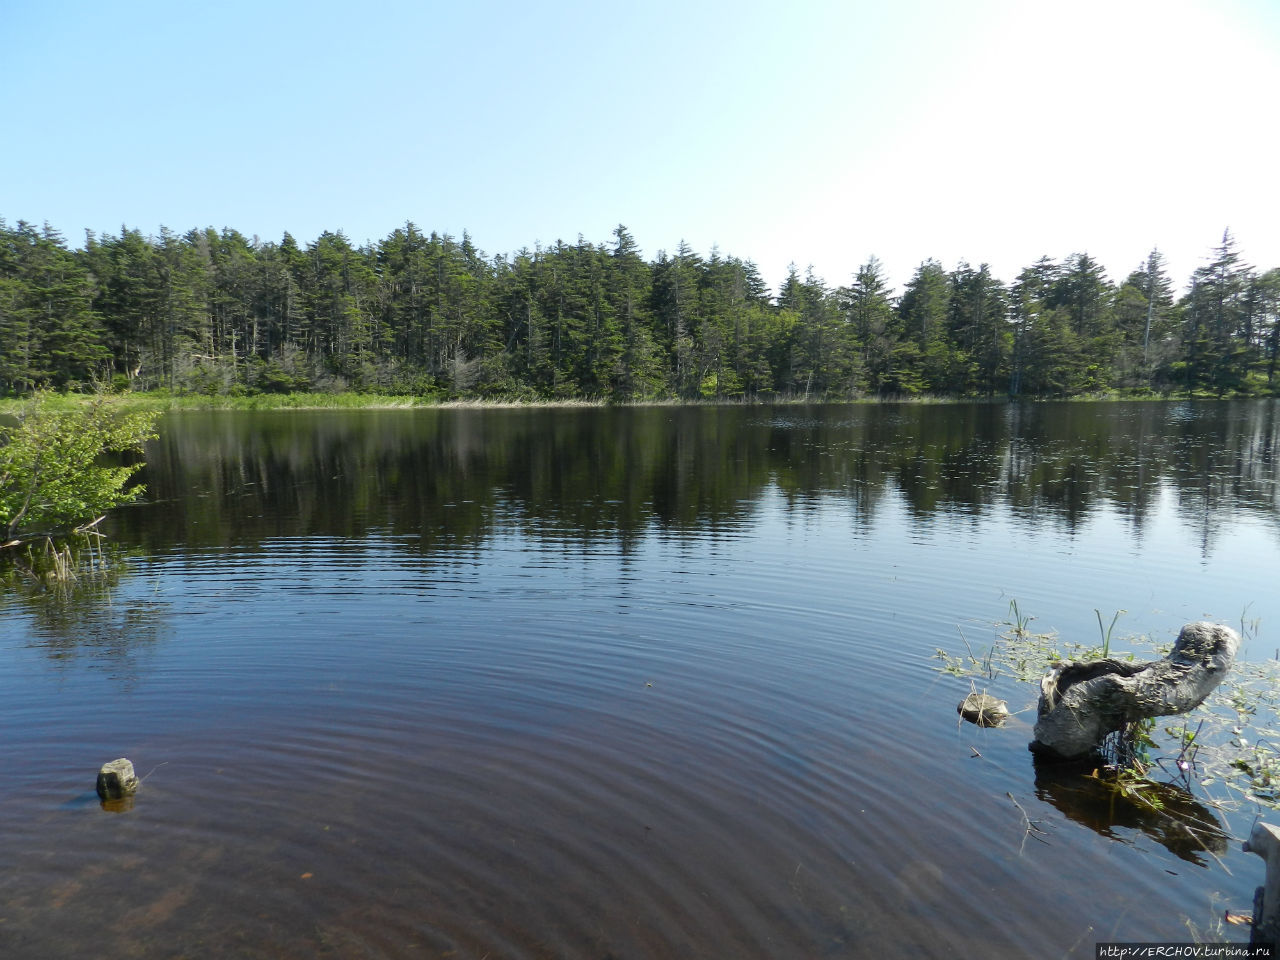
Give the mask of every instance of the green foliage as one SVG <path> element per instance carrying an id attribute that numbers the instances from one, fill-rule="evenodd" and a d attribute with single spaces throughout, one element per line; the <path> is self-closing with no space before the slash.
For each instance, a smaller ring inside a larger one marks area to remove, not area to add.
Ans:
<path id="1" fill-rule="evenodd" d="M 102 463 L 104 454 L 122 454 L 140 451 L 145 440 L 152 436 L 156 413 L 138 410 L 122 411 L 118 402 L 100 394 L 87 403 L 68 408 L 49 395 L 37 394 L 17 413 L 16 424 L 0 429 L 0 522 L 9 541 L 22 536 L 60 532 L 95 520 L 111 508 L 135 499 L 143 491 L 139 485 L 127 485 L 141 464 L 111 465 Z"/>
<path id="2" fill-rule="evenodd" d="M 1177 303 L 1156 250 L 1118 286 L 1087 253 L 1038 260 L 1007 286 L 985 265 L 922 263 L 896 298 L 874 256 L 858 269 L 847 287 L 832 289 L 811 271 L 792 271 L 772 298 L 754 264 L 713 250 L 704 258 L 684 243 L 648 262 L 624 225 L 604 244 L 561 242 L 489 258 L 471 242 L 405 225 L 378 242 L 356 245 L 340 232 L 326 232 L 305 246 L 286 233 L 278 243 L 249 240 L 233 229 L 88 236 L 83 250 L 70 250 L 56 230 L 0 221 L 0 394 L 23 396 L 38 388 L 78 390 L 88 384 L 219 397 L 296 392 L 406 394 L 443 399 L 812 400 L 925 395 L 1059 397 L 1111 391 L 1177 391 L 1205 397 L 1280 394 L 1280 270 L 1258 274 L 1242 263 L 1229 234 L 1193 278 L 1192 290 Z"/>
<path id="3" fill-rule="evenodd" d="M 97 319 L 90 308 L 92 286 L 85 268 L 65 246 L 61 237 L 47 226 L 41 231 L 22 221 L 10 230 L 0 218 L 0 392 L 27 391 L 41 384 L 67 388 L 88 382 L 107 355 Z"/>

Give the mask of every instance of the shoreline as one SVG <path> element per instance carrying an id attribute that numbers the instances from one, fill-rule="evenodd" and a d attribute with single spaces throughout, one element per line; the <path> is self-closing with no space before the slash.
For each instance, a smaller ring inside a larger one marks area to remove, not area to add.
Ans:
<path id="1" fill-rule="evenodd" d="M 763 399 L 706 399 L 686 400 L 671 398 L 622 401 L 580 398 L 524 400 L 479 398 L 439 400 L 413 395 L 386 395 L 349 392 L 331 394 L 319 393 L 260 394 L 244 396 L 174 395 L 163 392 L 124 392 L 111 397 L 126 408 L 158 410 L 163 412 L 257 410 L 334 410 L 481 409 L 707 407 L 774 407 L 891 405 L 931 405 L 1078 402 L 1160 402 L 1188 400 L 1276 399 L 1265 397 L 1230 397 L 1103 393 L 1069 397 L 1010 397 L 955 396 L 868 397 L 843 399 L 786 397 Z M 27 397 L 0 398 L 0 414 L 15 413 L 27 402 Z M 95 394 L 54 394 L 68 409 L 90 400 Z"/>

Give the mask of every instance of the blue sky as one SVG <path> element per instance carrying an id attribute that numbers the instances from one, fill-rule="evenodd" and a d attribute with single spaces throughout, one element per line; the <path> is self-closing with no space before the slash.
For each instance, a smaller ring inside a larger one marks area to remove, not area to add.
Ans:
<path id="1" fill-rule="evenodd" d="M 1230 226 L 1247 260 L 1263 268 L 1280 266 L 1280 132 L 1280 4 L 1272 0 L 1076 0 L 946 0 L 630 3 L 240 2 L 209 4 L 0 0 L 0 217 L 50 223 L 78 245 L 85 229 L 230 227 L 274 241 L 286 230 L 305 243 L 327 228 L 375 242 L 409 219 L 428 230 L 470 235 L 490 255 L 579 236 L 605 243 L 616 223 L 626 223 L 648 257 L 686 242 L 753 260 L 774 286 L 792 261 L 839 286 L 875 254 L 899 286 L 921 260 L 988 262 L 1006 280 L 1038 258 L 1089 251 L 1119 280 L 1158 245 L 1180 285 Z"/>

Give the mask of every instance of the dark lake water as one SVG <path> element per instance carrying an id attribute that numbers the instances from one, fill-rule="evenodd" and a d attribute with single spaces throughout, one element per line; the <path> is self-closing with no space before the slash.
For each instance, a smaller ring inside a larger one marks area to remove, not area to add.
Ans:
<path id="1" fill-rule="evenodd" d="M 147 453 L 148 502 L 118 511 L 107 532 L 129 559 L 108 579 L 51 598 L 11 591 L 0 610 L 0 751 L 7 780 L 0 804 L 0 956 L 588 958 L 1091 957 L 1097 940 L 1186 940 L 1230 909 L 1248 912 L 1263 862 L 1238 850 L 1253 813 L 1218 814 L 1229 837 L 1216 859 L 1182 845 L 1160 825 L 1035 766 L 1027 749 L 1033 712 L 996 731 L 960 725 L 955 710 L 970 681 L 939 673 L 935 649 L 987 644 L 1013 599 L 1043 627 L 1092 643 L 1098 617 L 1126 609 L 1116 630 L 1170 640 L 1187 620 L 1259 621 L 1244 657 L 1274 656 L 1280 545 L 1280 407 L 1274 402 L 837 407 L 453 410 L 173 414 Z M 105 812 L 91 791 L 99 764 L 127 755 L 146 778 L 131 810 Z M 1017 711 L 1034 704 L 1033 687 L 1016 683 L 999 691 Z M 1045 831 L 1029 841 L 1022 810 Z"/>

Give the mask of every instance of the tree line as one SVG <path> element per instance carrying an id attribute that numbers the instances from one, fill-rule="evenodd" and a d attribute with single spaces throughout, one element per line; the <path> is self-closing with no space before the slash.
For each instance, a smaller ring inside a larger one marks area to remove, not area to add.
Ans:
<path id="1" fill-rule="evenodd" d="M 1280 268 L 1260 272 L 1246 264 L 1228 232 L 1178 297 L 1157 250 L 1118 284 L 1086 253 L 1037 260 L 1007 283 L 985 265 L 921 263 L 896 297 L 878 260 L 871 258 L 840 288 L 792 267 L 775 297 L 753 263 L 713 251 L 704 258 L 684 244 L 647 261 L 625 226 L 617 226 L 608 243 L 566 242 L 489 257 L 465 233 L 460 240 L 406 224 L 375 244 L 354 245 L 340 232 L 326 232 L 304 247 L 286 232 L 279 243 L 249 239 L 233 229 L 93 234 L 76 250 L 52 227 L 0 221 L 0 393 L 23 394 L 42 388 L 74 390 L 91 386 L 215 394 L 347 390 L 428 396 L 524 399 L 847 399 L 866 396 L 1071 396 L 1099 391 L 1174 392 L 1212 396 L 1275 394 L 1280 325 Z"/>

